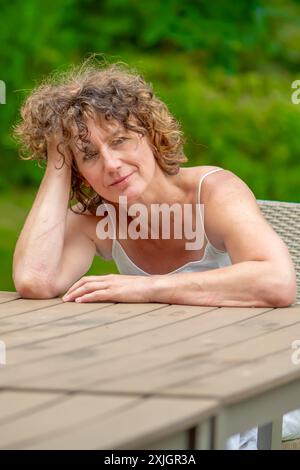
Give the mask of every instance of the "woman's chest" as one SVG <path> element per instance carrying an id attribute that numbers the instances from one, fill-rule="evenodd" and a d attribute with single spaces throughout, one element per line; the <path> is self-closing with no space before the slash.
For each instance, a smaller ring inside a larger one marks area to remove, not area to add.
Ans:
<path id="1" fill-rule="evenodd" d="M 117 242 L 119 246 L 115 247 L 115 251 L 114 255 L 118 258 L 119 250 L 126 254 L 125 259 L 128 263 L 132 262 L 139 268 L 149 274 L 166 274 L 176 270 L 181 267 L 190 262 L 200 261 L 203 257 L 205 252 L 206 242 L 200 250 L 187 250 L 183 240 L 179 244 L 177 240 L 159 240 L 154 243 L 149 241 L 138 241 L 118 240 Z"/>

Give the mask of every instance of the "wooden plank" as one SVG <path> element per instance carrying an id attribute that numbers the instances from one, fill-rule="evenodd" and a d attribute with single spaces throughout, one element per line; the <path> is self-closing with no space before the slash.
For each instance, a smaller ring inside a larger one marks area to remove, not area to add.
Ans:
<path id="1" fill-rule="evenodd" d="M 123 408 L 130 408 L 137 398 L 128 397 L 98 396 L 70 396 L 64 395 L 59 403 L 48 403 L 48 406 L 34 411 L 28 415 L 20 417 L 1 426 L 0 443 L 0 449 L 10 449 L 14 448 L 19 449 L 31 444 L 36 439 L 49 436 L 56 436 L 78 425 L 80 427 L 87 423 L 92 423 L 93 420 L 100 421 L 107 415 L 119 412 L 122 412 Z"/>
<path id="2" fill-rule="evenodd" d="M 120 304 L 105 306 L 100 306 L 89 304 L 82 305 L 68 303 L 48 308 L 38 313 L 39 317 L 36 322 L 43 320 L 44 323 L 35 325 L 31 327 L 30 322 L 26 328 L 1 334 L 3 339 L 9 344 L 11 349 L 17 349 L 23 346 L 34 344 L 39 344 L 53 339 L 62 338 L 78 333 L 87 333 L 87 337 L 91 335 L 91 330 L 96 330 L 94 337 L 98 338 L 103 326 L 128 319 L 158 309 L 164 308 L 165 304 Z M 102 327 L 98 331 L 97 327 Z M 49 317 L 52 321 L 48 322 Z"/>
<path id="3" fill-rule="evenodd" d="M 5 391 L 0 392 L 0 426 L 7 422 L 15 420 L 21 417 L 34 412 L 42 408 L 43 407 L 56 402 L 64 396 L 62 394 L 46 393 L 38 393 L 40 392 L 31 393 L 20 391 Z"/>
<path id="4" fill-rule="evenodd" d="M 88 303 L 84 304 L 60 303 L 61 304 L 40 309 L 36 311 L 8 318 L 1 321 L 1 332 L 2 336 L 6 336 L 7 334 L 14 333 L 14 337 L 19 338 L 15 333 L 19 333 L 23 336 L 25 335 L 32 341 L 34 341 L 34 335 L 35 331 L 46 332 L 40 339 L 48 339 L 50 333 L 54 336 L 56 328 L 59 334 L 64 334 L 64 330 L 69 334 L 70 328 L 77 324 L 84 328 L 95 327 L 121 320 L 147 312 L 153 308 L 157 308 L 164 307 L 165 304 L 135 304 L 139 306 L 131 308 L 126 304 L 92 304 Z M 17 346 L 19 345 L 24 343 L 18 343 Z"/>
<path id="5" fill-rule="evenodd" d="M 146 326 L 142 316 L 135 319 L 136 325 L 132 322 L 131 328 L 135 327 L 137 332 L 143 331 L 150 324 L 149 328 L 171 323 L 175 323 L 183 319 L 189 318 L 217 309 L 214 307 L 191 307 L 189 306 L 175 309 L 167 304 L 152 303 L 132 304 L 92 304 L 88 303 L 84 304 L 62 303 L 58 306 L 49 307 L 49 308 L 27 313 L 21 316 L 12 316 L 1 321 L 1 335 L 5 336 L 9 333 L 21 332 L 26 334 L 25 330 L 29 330 L 28 335 L 32 341 L 34 338 L 35 327 L 40 327 L 37 331 L 45 331 L 48 333 L 59 327 L 59 333 L 64 326 L 69 334 L 70 332 L 70 327 L 77 323 L 87 327 L 97 327 L 120 320 L 136 317 L 142 314 L 148 314 L 148 320 Z M 110 334 L 116 330 L 106 330 L 105 339 L 109 334 L 109 339 L 114 339 L 119 336 Z M 160 309 L 164 309 L 163 317 L 156 312 Z M 38 338 L 43 339 L 39 333 Z M 142 331 L 140 328 L 141 324 L 143 327 Z M 44 339 L 48 339 L 47 335 Z"/>
<path id="6" fill-rule="evenodd" d="M 22 376 L 19 382 L 20 386 L 33 386 L 56 390 L 66 390 L 121 391 L 128 393 L 146 393 L 150 391 L 155 392 L 163 387 L 172 386 L 179 382 L 184 382 L 195 377 L 200 377 L 232 366 L 236 364 L 247 364 L 251 359 L 247 353 L 242 357 L 238 351 L 252 338 L 254 342 L 253 352 L 264 354 L 268 352 L 255 346 L 259 344 L 265 345 L 266 336 L 271 338 L 271 332 L 276 333 L 276 338 L 282 338 L 281 344 L 285 347 L 286 334 L 291 335 L 295 334 L 295 328 L 300 328 L 300 320 L 297 309 L 290 308 L 267 312 L 258 316 L 208 332 L 199 333 L 198 336 L 169 344 L 166 339 L 164 344 L 160 347 L 156 344 L 157 336 L 161 333 L 162 329 L 151 335 L 142 335 L 144 351 L 139 346 L 139 342 L 130 338 L 131 342 L 136 349 L 135 354 L 129 355 L 123 349 L 123 357 L 103 361 L 103 354 L 109 345 L 105 346 L 95 359 L 92 366 L 82 362 L 74 360 L 74 366 L 69 370 L 57 371 L 53 361 L 51 374 L 48 366 L 46 371 L 32 367 L 29 375 L 36 373 L 36 379 Z M 196 333 L 195 319 L 188 320 L 191 325 L 190 332 Z M 165 338 L 173 336 L 170 332 L 171 325 L 165 332 Z M 233 347 L 234 352 L 230 354 L 229 358 L 226 362 L 226 351 L 231 351 Z M 209 316 L 202 317 L 204 325 Z M 178 331 L 182 331 L 182 325 L 177 325 Z M 114 349 L 119 346 L 119 342 L 114 345 Z M 289 330 L 283 326 L 290 326 Z"/>
<path id="7" fill-rule="evenodd" d="M 38 326 L 24 330 L 7 334 L 2 336 L 10 350 L 10 364 L 21 362 L 27 363 L 32 359 L 36 359 L 38 349 L 40 358 L 46 355 L 50 356 L 59 352 L 78 349 L 78 345 L 90 346 L 97 345 L 131 335 L 135 332 L 139 333 L 180 321 L 180 317 L 174 315 L 174 310 L 167 311 L 166 315 L 161 314 L 169 307 L 165 304 L 146 304 L 119 304 L 103 309 L 93 311 L 91 319 L 94 326 L 87 327 L 84 322 L 89 320 L 89 316 L 79 317 L 78 323 L 72 314 L 66 321 L 66 319 L 47 325 Z M 183 320 L 211 311 L 211 307 L 199 307 L 181 306 L 177 310 Z M 123 323 L 119 327 L 114 324 L 118 321 Z M 114 323 L 113 328 L 109 329 L 109 323 Z M 98 327 L 94 325 L 98 321 Z"/>
<path id="8" fill-rule="evenodd" d="M 241 366 L 236 366 L 210 375 L 199 379 L 192 380 L 179 386 L 167 388 L 160 393 L 165 395 L 178 397 L 182 396 L 195 398 L 209 395 L 215 398 L 223 405 L 227 405 L 232 403 L 241 401 L 269 390 L 293 381 L 300 378 L 300 364 L 296 365 L 292 363 L 291 356 L 292 352 L 290 347 L 258 359 L 252 362 L 246 363 Z"/>
<path id="9" fill-rule="evenodd" d="M 184 341 L 182 345 L 184 349 L 180 351 L 178 343 L 174 343 L 160 351 L 150 343 L 151 356 L 147 358 L 139 352 L 140 360 L 140 366 L 137 361 L 132 364 L 129 356 L 120 361 L 115 369 L 111 361 L 101 365 L 101 353 L 97 359 L 100 364 L 93 369 L 84 366 L 75 359 L 75 369 L 72 374 L 67 377 L 67 389 L 80 389 L 85 388 L 92 389 L 89 384 L 97 378 L 101 376 L 101 383 L 94 389 L 99 390 L 119 390 L 132 391 L 146 392 L 159 386 L 165 386 L 169 383 L 177 383 L 179 379 L 189 380 L 193 375 L 206 374 L 224 367 L 224 362 L 217 361 L 213 366 L 209 357 L 214 350 L 219 347 L 223 355 L 226 341 L 232 344 L 236 342 L 237 337 L 242 344 L 248 338 L 260 334 L 264 331 L 272 331 L 283 323 L 286 325 L 298 319 L 297 309 L 278 309 L 253 318 L 247 321 L 243 321 L 224 329 L 220 329 L 209 334 L 205 334 L 188 341 Z M 55 389 L 66 386 L 66 382 L 62 383 L 59 374 L 55 373 L 52 377 L 52 384 L 47 381 L 44 373 L 38 382 L 31 381 L 30 376 L 26 378 L 26 366 L 24 366 L 24 373 L 23 377 L 18 376 L 20 387 L 25 384 L 46 387 L 51 386 Z M 133 377 L 122 379 L 122 374 L 132 372 L 133 366 Z M 130 383 L 130 389 L 124 388 L 124 380 Z M 132 338 L 126 338 L 137 348 L 137 341 L 132 341 Z M 169 364 L 159 367 L 159 363 L 167 360 Z M 144 335 L 141 335 L 143 339 L 143 347 L 147 346 Z M 141 370 L 141 364 L 144 368 L 144 373 L 135 373 Z M 243 360 L 247 362 L 249 358 L 248 353 Z M 76 362 L 80 364 L 76 373 Z M 119 342 L 114 344 L 114 351 L 117 346 Z M 155 366 L 155 371 L 148 370 Z M 154 336 L 152 331 L 149 340 Z M 231 357 L 228 365 L 232 363 Z M 165 331 L 170 333 L 169 328 Z"/>
<path id="10" fill-rule="evenodd" d="M 227 368 L 222 371 L 198 379 L 194 379 L 178 386 L 167 388 L 162 392 L 163 394 L 179 396 L 183 395 L 190 396 L 204 396 L 214 390 L 213 396 L 219 399 L 224 403 L 241 400 L 268 389 L 273 388 L 286 383 L 300 377 L 300 364 L 293 363 L 292 358 L 292 354 L 296 351 L 290 346 L 295 337 L 295 331 L 289 328 L 280 340 L 275 334 L 267 342 L 265 337 L 265 350 L 263 355 L 263 349 L 261 341 L 251 344 L 252 348 L 257 346 L 257 350 L 255 353 L 249 349 L 249 360 L 245 364 Z M 225 352 L 224 360 L 229 363 L 229 357 Z M 230 355 L 234 352 L 231 348 Z M 217 361 L 216 355 L 213 359 Z M 244 356 L 245 351 L 241 352 Z"/>
<path id="11" fill-rule="evenodd" d="M 136 449 L 148 447 L 153 443 L 158 442 L 193 427 L 217 411 L 217 404 L 211 400 L 191 400 L 152 398 L 136 400 L 131 406 L 112 414 L 100 418 L 97 416 L 79 425 L 73 425 L 61 432 L 56 432 L 47 436 L 39 434 L 30 445 L 21 446 L 28 449 Z M 101 401 L 103 397 L 98 397 Z"/>
<path id="12" fill-rule="evenodd" d="M 0 305 L 0 314 L 1 324 L 4 323 L 4 319 L 9 319 L 15 315 L 19 316 L 26 313 L 33 313 L 41 309 L 47 309 L 48 307 L 57 306 L 61 305 L 62 303 L 61 299 L 53 298 L 55 299 L 44 299 L 40 300 L 24 299 L 19 298 L 14 300 L 10 302 L 6 302 Z"/>
<path id="13" fill-rule="evenodd" d="M 162 388 L 167 386 L 172 387 L 178 384 L 183 383 L 198 376 L 208 376 L 210 370 L 217 373 L 218 370 L 246 364 L 248 362 L 255 361 L 264 356 L 275 353 L 290 346 L 292 354 L 293 351 L 291 345 L 295 338 L 300 337 L 300 322 L 296 322 L 287 327 L 281 328 L 248 340 L 242 340 L 239 336 L 239 341 L 217 350 L 211 349 L 207 353 L 199 352 L 191 356 L 187 355 L 186 360 L 176 361 L 172 364 L 152 371 L 138 374 L 118 379 L 111 381 L 103 382 L 99 378 L 99 383 L 94 386 L 88 386 L 89 390 L 106 391 L 112 392 L 116 390 L 121 390 L 125 393 L 137 392 L 142 393 L 147 390 L 153 393 Z M 202 348 L 199 343 L 200 352 Z M 282 373 L 284 376 L 285 372 L 283 369 Z M 206 339 L 204 334 L 202 339 Z"/>
<path id="14" fill-rule="evenodd" d="M 221 315 L 219 309 L 201 308 L 199 316 L 199 308 L 187 306 L 170 306 L 163 309 L 150 312 L 142 317 L 136 317 L 119 324 L 109 325 L 104 329 L 91 332 L 87 335 L 79 334 L 74 344 L 74 336 L 64 338 L 64 343 L 54 340 L 46 344 L 42 343 L 40 350 L 36 349 L 36 344 L 29 345 L 33 350 L 17 349 L 17 360 L 19 356 L 22 364 L 14 366 L 10 363 L 15 360 L 14 350 L 9 350 L 10 365 L 0 379 L 0 384 L 13 385 L 31 382 L 34 377 L 43 378 L 52 373 L 57 380 L 60 370 L 67 380 L 66 371 L 70 369 L 79 369 L 81 377 L 85 377 L 84 370 L 93 378 L 94 374 L 93 370 L 88 371 L 88 366 L 96 365 L 96 368 L 105 361 L 104 367 L 109 371 L 111 366 L 111 361 L 119 359 L 121 365 L 117 373 L 121 374 L 128 370 L 127 357 L 131 361 L 130 366 L 139 370 L 147 365 L 153 368 L 152 360 L 159 364 L 172 361 L 177 356 L 181 354 L 176 341 L 182 341 L 194 336 L 194 343 L 197 349 L 199 342 L 198 335 L 222 325 L 227 325 L 245 318 L 254 317 L 267 309 L 237 309 L 233 311 L 226 308 Z M 170 354 L 164 350 L 160 353 L 155 351 L 161 347 L 164 348 L 171 343 L 171 350 Z M 48 356 L 46 362 L 41 360 L 44 354 L 43 346 L 47 346 Z M 132 363 L 130 355 L 139 353 L 140 358 Z M 28 352 L 40 361 L 29 362 Z M 70 379 L 78 386 L 83 380 Z M 97 377 L 100 370 L 95 370 Z M 146 350 L 146 355 L 140 355 Z M 113 347 L 109 346 L 113 340 Z M 110 365 L 106 368 L 109 359 Z M 104 374 L 106 370 L 101 370 Z"/>
<path id="15" fill-rule="evenodd" d="M 3 303 L 12 301 L 17 299 L 21 297 L 20 296 L 18 292 L 0 291 L 0 303 Z"/>

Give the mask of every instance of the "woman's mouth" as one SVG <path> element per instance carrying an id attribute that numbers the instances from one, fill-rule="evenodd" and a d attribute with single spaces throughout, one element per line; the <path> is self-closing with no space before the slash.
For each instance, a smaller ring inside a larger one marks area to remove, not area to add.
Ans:
<path id="1" fill-rule="evenodd" d="M 111 186 L 120 186 L 125 185 L 128 181 L 130 177 L 133 173 L 130 174 L 126 176 L 121 179 L 118 180 L 110 185 Z"/>

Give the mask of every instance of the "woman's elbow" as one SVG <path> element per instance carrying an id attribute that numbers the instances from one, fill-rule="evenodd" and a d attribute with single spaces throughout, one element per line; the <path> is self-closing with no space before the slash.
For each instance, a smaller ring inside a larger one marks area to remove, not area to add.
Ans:
<path id="1" fill-rule="evenodd" d="M 53 282 L 47 280 L 31 278 L 25 278 L 18 280 L 14 280 L 15 288 L 22 298 L 29 299 L 47 299 L 57 297 L 58 293 Z"/>
<path id="2" fill-rule="evenodd" d="M 296 303 L 297 297 L 297 289 L 295 288 L 291 288 L 290 286 L 281 294 L 283 295 L 279 296 L 276 307 L 288 307 Z"/>
<path id="3" fill-rule="evenodd" d="M 279 280 L 275 286 L 273 285 L 271 290 L 269 292 L 269 298 L 271 303 L 273 307 L 277 308 L 281 308 L 288 307 L 295 303 L 297 299 L 297 285 L 296 276 L 290 275 L 292 276 L 287 277 L 284 279 Z"/>

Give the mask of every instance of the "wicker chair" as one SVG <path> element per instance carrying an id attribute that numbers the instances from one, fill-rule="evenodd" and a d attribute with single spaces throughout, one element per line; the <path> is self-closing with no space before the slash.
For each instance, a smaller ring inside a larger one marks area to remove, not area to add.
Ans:
<path id="1" fill-rule="evenodd" d="M 296 203 L 264 200 L 256 200 L 265 218 L 286 244 L 288 248 L 296 270 L 297 282 L 297 295 L 296 304 L 300 303 L 300 233 L 299 235 L 300 227 L 300 203 Z"/>
<path id="2" fill-rule="evenodd" d="M 265 218 L 287 245 L 296 270 L 297 282 L 297 295 L 296 304 L 300 303 L 300 236 L 299 232 L 300 226 L 300 203 L 292 203 L 288 202 L 257 200 L 259 206 Z M 300 450 L 300 439 L 295 439 L 293 440 L 288 440 L 282 443 L 282 449 L 287 450 Z"/>

